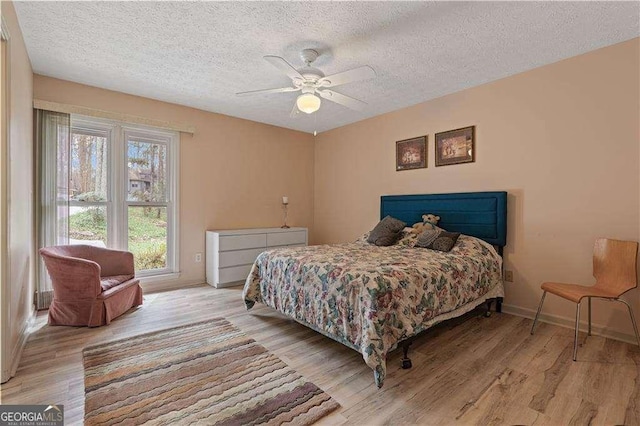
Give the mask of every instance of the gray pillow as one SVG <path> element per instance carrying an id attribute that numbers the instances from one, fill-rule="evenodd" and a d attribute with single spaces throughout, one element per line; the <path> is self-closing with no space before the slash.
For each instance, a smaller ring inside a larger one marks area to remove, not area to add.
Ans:
<path id="1" fill-rule="evenodd" d="M 449 252 L 455 245 L 461 233 L 448 232 L 439 228 L 432 230 L 426 230 L 419 235 L 417 240 L 415 246 L 425 248 L 446 252 Z"/>
<path id="2" fill-rule="evenodd" d="M 401 237 L 402 231 L 407 224 L 390 216 L 387 216 L 377 224 L 370 233 L 367 241 L 378 246 L 388 246 L 392 245 Z"/>

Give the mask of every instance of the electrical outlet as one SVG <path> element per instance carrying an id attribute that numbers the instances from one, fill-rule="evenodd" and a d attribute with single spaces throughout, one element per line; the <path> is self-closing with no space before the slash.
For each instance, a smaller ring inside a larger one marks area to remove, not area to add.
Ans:
<path id="1" fill-rule="evenodd" d="M 513 282 L 513 271 L 509 270 L 505 270 L 504 273 L 504 281 L 509 282 Z"/>
<path id="2" fill-rule="evenodd" d="M 196 253 L 195 256 L 195 262 L 198 263 L 202 262 L 202 253 Z"/>

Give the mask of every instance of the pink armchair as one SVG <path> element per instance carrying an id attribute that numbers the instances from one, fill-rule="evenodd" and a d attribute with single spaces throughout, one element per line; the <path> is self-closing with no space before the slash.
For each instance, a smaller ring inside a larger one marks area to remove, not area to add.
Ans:
<path id="1" fill-rule="evenodd" d="M 133 253 L 85 245 L 64 245 L 39 249 L 53 283 L 53 300 L 49 309 L 49 325 L 85 326 L 94 327 L 109 324 L 111 320 L 123 314 L 131 308 L 142 304 L 142 290 L 139 284 L 139 280 L 135 278 Z"/>

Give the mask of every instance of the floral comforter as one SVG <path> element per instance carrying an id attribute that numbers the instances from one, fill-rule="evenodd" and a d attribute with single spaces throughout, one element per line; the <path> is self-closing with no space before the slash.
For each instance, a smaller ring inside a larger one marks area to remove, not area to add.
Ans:
<path id="1" fill-rule="evenodd" d="M 476 238 L 461 235 L 453 249 L 448 253 L 399 245 L 378 248 L 363 241 L 344 244 L 275 249 L 266 251 L 259 255 L 247 279 L 243 292 L 243 298 L 248 309 L 261 302 L 302 323 L 360 352 L 366 362 L 374 371 L 376 385 L 382 386 L 386 373 L 386 356 L 399 342 L 420 332 L 434 324 L 433 319 L 479 299 L 497 286 L 502 287 L 501 274 L 502 260 L 490 245 Z"/>

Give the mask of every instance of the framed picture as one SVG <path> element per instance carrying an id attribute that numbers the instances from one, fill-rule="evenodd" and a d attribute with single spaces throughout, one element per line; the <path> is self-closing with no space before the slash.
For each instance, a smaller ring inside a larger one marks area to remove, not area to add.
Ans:
<path id="1" fill-rule="evenodd" d="M 427 136 L 422 136 L 414 138 L 398 141 L 396 143 L 396 171 L 416 169 L 427 167 Z"/>
<path id="2" fill-rule="evenodd" d="M 471 126 L 463 128 L 435 134 L 435 165 L 440 166 L 474 162 L 475 160 L 475 126 Z"/>

